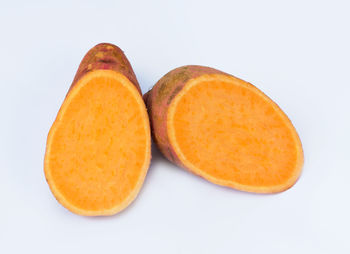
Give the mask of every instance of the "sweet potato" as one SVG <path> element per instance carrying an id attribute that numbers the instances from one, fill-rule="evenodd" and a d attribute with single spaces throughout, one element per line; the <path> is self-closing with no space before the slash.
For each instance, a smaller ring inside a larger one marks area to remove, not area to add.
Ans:
<path id="1" fill-rule="evenodd" d="M 151 143 L 149 121 L 146 108 L 142 99 L 140 87 L 130 64 L 123 52 L 115 45 L 104 43 L 95 46 L 84 57 L 79 67 L 75 77 L 48 135 L 44 166 L 45 176 L 52 192 L 58 201 L 65 207 L 76 214 L 89 216 L 108 215 L 115 214 L 128 206 L 136 197 L 142 185 L 149 166 L 151 154 Z"/>
<path id="2" fill-rule="evenodd" d="M 156 84 L 144 97 L 150 117 L 153 139 L 165 157 L 174 163 L 214 183 L 244 191 L 260 193 L 272 193 L 284 191 L 292 186 L 296 181 L 301 173 L 303 162 L 303 152 L 301 143 L 297 133 L 291 122 L 282 110 L 268 97 L 253 85 L 226 73 L 211 68 L 200 66 L 184 66 L 171 71 L 159 80 Z"/>

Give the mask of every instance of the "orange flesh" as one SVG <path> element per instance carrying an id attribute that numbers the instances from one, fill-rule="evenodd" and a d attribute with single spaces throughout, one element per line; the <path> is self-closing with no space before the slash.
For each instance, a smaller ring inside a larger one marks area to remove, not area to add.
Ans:
<path id="1" fill-rule="evenodd" d="M 88 215 L 96 215 L 113 214 L 127 206 L 136 195 L 144 179 L 150 159 L 150 142 L 149 125 L 146 111 L 141 97 L 134 86 L 121 75 L 110 71 L 96 71 L 85 77 L 70 91 L 49 134 L 47 151 L 45 161 L 45 172 L 51 188 L 58 200 L 69 209 L 79 214 Z"/>
<path id="2" fill-rule="evenodd" d="M 173 103 L 170 115 L 170 136 L 171 142 L 175 144 L 175 150 L 184 164 L 197 173 L 216 183 L 247 191 L 260 192 L 278 192 L 290 187 L 297 179 L 300 173 L 302 161 L 301 143 L 295 130 L 290 121 L 275 103 L 253 86 L 237 79 L 224 77 L 216 74 L 216 78 L 205 78 L 183 91 Z"/>

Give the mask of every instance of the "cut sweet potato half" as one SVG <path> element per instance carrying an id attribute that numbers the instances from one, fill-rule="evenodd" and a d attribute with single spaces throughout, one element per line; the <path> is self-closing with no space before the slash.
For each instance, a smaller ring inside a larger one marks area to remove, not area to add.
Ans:
<path id="1" fill-rule="evenodd" d="M 103 215 L 112 215 L 124 209 L 134 200 L 142 185 L 150 163 L 151 151 L 149 120 L 136 78 L 126 57 L 118 47 L 110 44 L 99 44 L 89 51 L 82 61 L 72 85 L 49 132 L 44 164 L 46 179 L 55 197 L 64 207 L 77 214 L 90 216 Z"/>
<path id="2" fill-rule="evenodd" d="M 154 139 L 161 151 L 169 160 L 214 183 L 244 191 L 260 193 L 271 193 L 284 191 L 292 186 L 298 178 L 301 172 L 303 161 L 303 154 L 301 142 L 296 131 L 291 122 L 281 109 L 269 98 L 253 85 L 235 77 L 211 68 L 199 66 L 185 66 L 174 70 L 165 75 L 144 97 L 149 111 Z"/>

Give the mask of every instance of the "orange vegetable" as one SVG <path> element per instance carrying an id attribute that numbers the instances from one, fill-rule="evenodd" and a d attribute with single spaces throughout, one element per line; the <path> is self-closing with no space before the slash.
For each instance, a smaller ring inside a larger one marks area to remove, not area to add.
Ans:
<path id="1" fill-rule="evenodd" d="M 72 84 L 53 124 L 48 135 L 44 166 L 46 178 L 52 192 L 58 201 L 65 207 L 76 214 L 92 216 L 99 215 L 112 215 L 124 209 L 134 200 L 142 185 L 150 163 L 151 151 L 150 130 L 148 116 L 135 75 L 126 57 L 119 48 L 111 44 L 99 44 L 90 50 L 82 61 Z"/>
<path id="2" fill-rule="evenodd" d="M 303 163 L 303 154 L 301 142 L 296 131 L 291 122 L 282 110 L 269 98 L 253 85 L 233 76 L 211 68 L 199 66 L 184 66 L 171 71 L 158 81 L 156 85 L 144 96 L 149 113 L 154 140 L 163 154 L 171 161 L 184 168 L 216 184 L 232 187 L 239 190 L 260 193 L 271 193 L 284 191 L 292 186 L 297 180 L 300 175 Z"/>

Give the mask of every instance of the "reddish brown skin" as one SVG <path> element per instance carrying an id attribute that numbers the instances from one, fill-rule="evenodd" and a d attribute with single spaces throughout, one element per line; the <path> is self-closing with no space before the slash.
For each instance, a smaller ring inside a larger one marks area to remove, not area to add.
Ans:
<path id="1" fill-rule="evenodd" d="M 167 129 L 167 117 L 169 105 L 170 105 L 172 100 L 182 89 L 188 81 L 206 74 L 222 74 L 230 76 L 231 75 L 212 68 L 201 66 L 190 65 L 177 68 L 169 72 L 158 81 L 153 88 L 144 95 L 144 99 L 147 107 L 150 119 L 152 134 L 153 139 L 162 153 L 167 159 L 181 167 L 186 168 L 186 165 L 183 165 L 174 150 L 169 140 Z"/>
<path id="2" fill-rule="evenodd" d="M 141 90 L 138 82 L 131 66 L 128 60 L 122 50 L 118 47 L 112 44 L 106 43 L 102 43 L 95 46 L 87 52 L 80 64 L 77 72 L 68 93 L 76 83 L 80 79 L 86 74 L 92 71 L 97 70 L 112 70 L 118 72 L 122 74 L 130 80 L 135 86 L 141 95 Z"/>
<path id="3" fill-rule="evenodd" d="M 142 96 L 142 93 L 139 85 L 135 75 L 131 66 L 128 60 L 122 50 L 118 47 L 112 44 L 106 43 L 100 43 L 89 50 L 84 57 L 80 64 L 76 74 L 72 83 L 68 91 L 66 97 L 69 92 L 74 86 L 77 82 L 80 79 L 86 74 L 92 71 L 97 70 L 111 70 L 119 72 L 128 78 L 135 86 Z M 55 197 L 61 204 L 61 201 L 55 196 Z M 45 174 L 46 181 L 49 182 L 48 180 Z"/>

